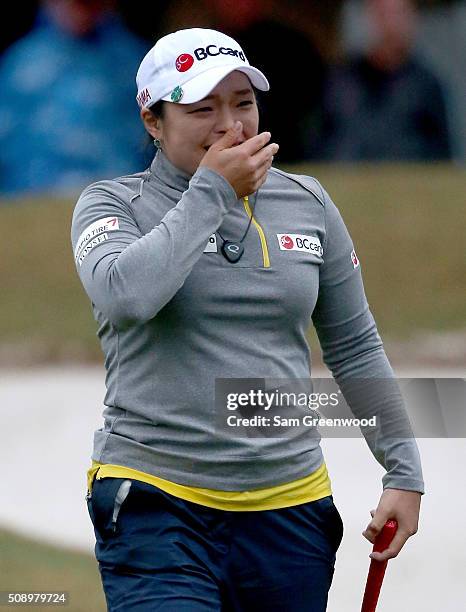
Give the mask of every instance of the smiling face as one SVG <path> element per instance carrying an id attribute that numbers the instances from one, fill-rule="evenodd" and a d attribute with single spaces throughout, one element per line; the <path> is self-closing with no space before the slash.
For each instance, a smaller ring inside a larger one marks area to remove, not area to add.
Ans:
<path id="1" fill-rule="evenodd" d="M 239 135 L 237 145 L 258 134 L 259 119 L 258 110 L 254 92 L 248 77 L 243 72 L 235 71 L 228 75 L 201 101 L 190 104 L 164 103 L 163 117 L 155 118 L 149 109 L 141 109 L 141 116 L 148 132 L 161 142 L 163 151 L 170 161 L 178 168 L 192 175 L 196 170 L 209 147 L 220 139 L 237 120 L 241 121 L 244 131 Z"/>

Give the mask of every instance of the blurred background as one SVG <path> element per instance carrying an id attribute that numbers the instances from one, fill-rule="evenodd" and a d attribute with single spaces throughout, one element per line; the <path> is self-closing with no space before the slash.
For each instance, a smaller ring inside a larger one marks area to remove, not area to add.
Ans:
<path id="1" fill-rule="evenodd" d="M 135 73 L 143 56 L 160 36 L 185 27 L 213 27 L 240 41 L 251 64 L 264 70 L 272 89 L 261 96 L 261 130 L 269 129 L 281 149 L 274 162 L 282 169 L 317 176 L 340 209 L 357 248 L 369 301 L 392 365 L 399 376 L 466 377 L 466 268 L 465 245 L 466 195 L 466 1 L 443 0 L 338 0 L 325 2 L 260 0 L 153 0 L 43 0 L 9 5 L 9 17 L 0 22 L 0 349 L 0 460 L 3 466 L 0 493 L 0 590 L 49 590 L 70 592 L 69 611 L 106 610 L 93 554 L 93 532 L 84 502 L 86 470 L 90 462 L 93 431 L 100 427 L 104 384 L 103 359 L 90 306 L 75 272 L 69 237 L 72 210 L 81 190 L 92 181 L 140 171 L 150 163 L 154 150 L 147 142 L 136 105 Z M 465 441 L 460 439 L 419 439 L 427 486 L 419 532 L 390 565 L 379 610 L 408 609 L 458 611 L 466 599 L 465 579 L 459 568 L 466 566 L 466 536 L 444 527 L 462 522 L 466 508 L 464 492 L 456 496 L 457 482 L 464 482 Z M 369 544 L 360 536 L 380 495 L 381 470 L 362 440 L 322 440 L 335 496 L 346 527 L 327 609 L 342 611 L 359 609 L 368 564 Z M 326 376 L 315 334 L 309 330 L 315 376 Z M 357 483 L 349 482 L 345 470 L 349 460 L 361 476 Z"/>

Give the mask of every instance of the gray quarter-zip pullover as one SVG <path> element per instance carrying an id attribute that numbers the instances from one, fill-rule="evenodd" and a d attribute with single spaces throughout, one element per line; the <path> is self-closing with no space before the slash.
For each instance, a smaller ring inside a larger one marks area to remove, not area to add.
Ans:
<path id="1" fill-rule="evenodd" d="M 200 167 L 192 177 L 175 168 L 161 151 L 146 172 L 92 184 L 84 190 L 73 213 L 72 242 L 78 273 L 93 306 L 107 371 L 104 426 L 95 433 L 93 459 L 99 462 L 123 465 L 188 486 L 237 491 L 267 487 L 301 478 L 316 470 L 323 461 L 319 438 L 296 430 L 295 435 L 276 437 L 235 437 L 215 427 L 215 379 L 224 378 L 304 379 L 310 376 L 310 357 L 306 334 L 311 317 L 322 345 L 324 360 L 341 388 L 350 378 L 389 378 L 393 376 L 364 293 L 360 267 L 349 234 L 335 205 L 316 180 L 271 169 L 264 185 L 248 199 L 259 227 L 252 223 L 244 241 L 244 254 L 236 264 L 229 263 L 220 251 L 222 241 L 217 231 L 227 240 L 240 240 L 250 220 L 229 182 L 209 168 Z M 375 457 L 386 469 L 383 486 L 424 492 L 418 449 L 414 439 L 398 440 L 380 435 L 366 439 Z M 404 412 L 401 396 L 380 397 L 380 407 L 395 414 Z M 358 405 L 349 405 L 358 417 Z"/>

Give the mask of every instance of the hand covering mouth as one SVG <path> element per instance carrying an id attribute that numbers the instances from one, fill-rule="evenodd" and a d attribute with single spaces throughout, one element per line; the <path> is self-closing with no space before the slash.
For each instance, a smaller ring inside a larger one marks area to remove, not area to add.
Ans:
<path id="1" fill-rule="evenodd" d="M 212 145 L 208 145 L 203 147 L 204 149 L 204 150 L 208 151 Z M 237 146 L 241 144 L 246 141 L 242 141 L 237 143 L 231 146 Z"/>

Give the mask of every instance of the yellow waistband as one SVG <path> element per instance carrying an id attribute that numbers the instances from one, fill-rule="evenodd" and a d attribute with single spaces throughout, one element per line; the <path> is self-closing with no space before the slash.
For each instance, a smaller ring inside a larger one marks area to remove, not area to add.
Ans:
<path id="1" fill-rule="evenodd" d="M 320 499 L 331 494 L 331 484 L 325 462 L 316 470 L 308 476 L 286 483 L 271 487 L 247 491 L 225 491 L 194 487 L 179 484 L 124 466 L 109 464 L 102 464 L 92 460 L 92 465 L 87 474 L 88 491 L 91 491 L 94 478 L 100 479 L 108 477 L 135 479 L 153 485 L 166 492 L 179 498 L 208 507 L 224 510 L 237 511 L 271 510 L 301 504 Z"/>

